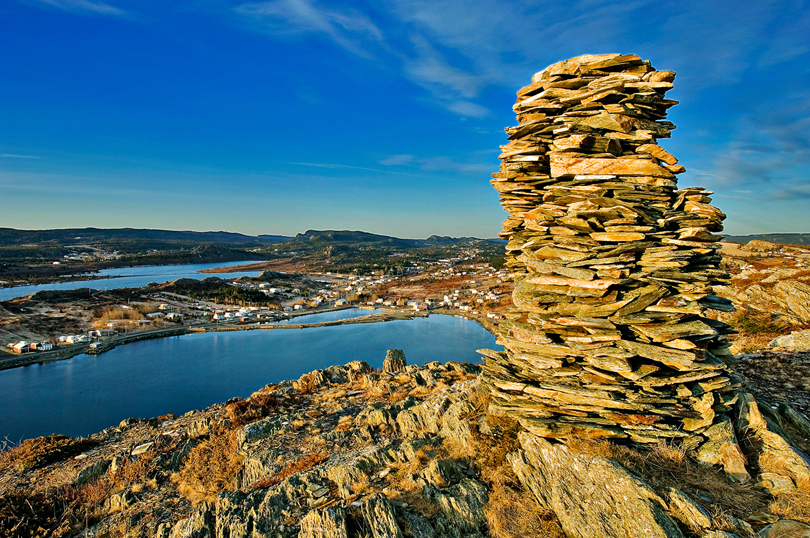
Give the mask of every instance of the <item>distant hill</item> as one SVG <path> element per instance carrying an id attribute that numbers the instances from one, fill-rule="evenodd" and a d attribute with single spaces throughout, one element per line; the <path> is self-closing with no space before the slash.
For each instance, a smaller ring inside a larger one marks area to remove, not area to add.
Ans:
<path id="1" fill-rule="evenodd" d="M 759 240 L 781 244 L 804 245 L 810 245 L 810 233 L 776 233 L 774 234 L 758 234 L 741 236 L 725 235 L 723 240 L 740 243 L 747 243 L 753 240 Z"/>
<path id="2" fill-rule="evenodd" d="M 306 242 L 310 244 L 365 244 L 377 246 L 388 246 L 406 249 L 411 248 L 452 245 L 465 242 L 476 241 L 481 239 L 470 237 L 452 238 L 454 237 L 432 235 L 426 239 L 405 239 L 359 231 L 339 230 L 325 230 L 321 231 L 309 230 L 296 235 L 290 242 Z"/>
<path id="3" fill-rule="evenodd" d="M 405 239 L 359 231 L 341 230 L 309 230 L 294 237 L 264 234 L 253 236 L 239 233 L 219 231 L 209 231 L 205 232 L 126 228 L 108 229 L 90 227 L 82 228 L 31 230 L 24 230 L 9 228 L 0 228 L 0 246 L 5 246 L 52 243 L 67 246 L 71 245 L 117 241 L 142 241 L 227 244 L 258 245 L 265 243 L 298 242 L 332 244 L 341 243 L 386 245 L 401 248 L 416 248 L 430 246 L 450 245 L 479 240 L 473 237 L 455 237 L 433 235 L 426 239 Z"/>
<path id="4" fill-rule="evenodd" d="M 242 243 L 275 242 L 290 239 L 283 236 L 263 236 L 255 237 L 238 233 L 218 231 L 212 232 L 182 231 L 125 228 L 115 229 L 101 229 L 91 228 L 30 230 L 22 230 L 10 228 L 0 228 L 0 246 L 28 244 L 38 244 L 53 242 L 65 245 L 121 240 L 158 241 L 177 241 L 201 243 Z"/>

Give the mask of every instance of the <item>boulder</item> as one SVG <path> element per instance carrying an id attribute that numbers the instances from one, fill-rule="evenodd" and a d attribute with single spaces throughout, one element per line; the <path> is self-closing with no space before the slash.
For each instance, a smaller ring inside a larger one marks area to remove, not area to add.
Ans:
<path id="1" fill-rule="evenodd" d="M 284 494 L 275 491 L 257 490 L 249 493 L 227 491 L 220 494 L 216 502 L 216 519 L 215 528 L 217 537 L 241 537 L 248 538 L 278 535 L 284 520 L 283 512 L 288 508 L 289 501 Z"/>
<path id="2" fill-rule="evenodd" d="M 554 513 L 568 538 L 684 538 L 679 528 L 665 512 L 666 504 L 647 484 L 627 471 L 612 460 L 594 455 L 575 453 L 563 444 L 554 443 L 522 431 L 518 438 L 522 449 L 507 456 L 522 485 L 532 492 L 538 501 Z"/>
<path id="3" fill-rule="evenodd" d="M 669 504 L 669 512 L 679 521 L 693 532 L 696 533 L 712 528 L 712 523 L 711 516 L 705 509 L 700 506 L 690 497 L 683 492 L 675 488 L 668 488 L 667 493 Z"/>
<path id="4" fill-rule="evenodd" d="M 784 519 L 778 521 L 763 528 L 759 533 L 759 538 L 810 538 L 810 525 L 805 524 L 797 521 Z"/>
<path id="5" fill-rule="evenodd" d="M 780 336 L 771 341 L 768 345 L 769 350 L 778 352 L 801 353 L 810 352 L 810 329 L 795 331 L 789 334 Z"/>
<path id="6" fill-rule="evenodd" d="M 487 490 L 483 484 L 475 480 L 465 478 L 457 484 L 444 490 L 435 490 L 429 486 L 424 489 L 431 493 L 427 494 L 437 503 L 447 524 L 442 523 L 444 529 L 441 535 L 468 538 L 481 536 L 482 531 L 486 531 L 487 525 L 484 513 L 484 507 L 488 501 Z"/>
<path id="7" fill-rule="evenodd" d="M 95 481 L 106 473 L 111 464 L 111 460 L 101 460 L 82 469 L 78 474 L 75 483 L 77 485 L 83 485 Z"/>
<path id="8" fill-rule="evenodd" d="M 383 364 L 383 372 L 395 373 L 404 371 L 407 365 L 405 355 L 402 349 L 388 349 Z"/>

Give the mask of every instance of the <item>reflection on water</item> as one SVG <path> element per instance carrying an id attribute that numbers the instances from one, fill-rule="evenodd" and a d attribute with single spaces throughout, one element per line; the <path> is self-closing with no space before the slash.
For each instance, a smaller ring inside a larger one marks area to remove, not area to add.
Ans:
<path id="1" fill-rule="evenodd" d="M 150 417 L 202 408 L 235 396 L 245 397 L 267 384 L 297 377 L 310 371 L 362 359 L 376 367 L 381 367 L 387 348 L 402 348 L 410 365 L 434 361 L 480 361 L 476 349 L 495 346 L 494 337 L 473 321 L 450 316 L 432 315 L 427 318 L 371 324 L 359 324 L 292 330 L 287 329 L 195 334 L 135 342 L 97 356 L 80 355 L 69 360 L 0 371 L 0 436 L 13 441 L 48 434 L 87 435 L 118 423 L 129 416 Z"/>
<path id="2" fill-rule="evenodd" d="M 213 274 L 198 273 L 203 270 L 257 262 L 223 262 L 217 263 L 135 267 L 100 270 L 97 275 L 116 277 L 97 280 L 77 281 L 6 288 L 0 288 L 0 301 L 21 297 L 42 290 L 69 290 L 81 288 L 87 288 L 104 290 L 109 289 L 133 287 L 142 287 L 153 281 L 161 283 L 182 278 L 202 279 L 207 277 L 234 278 L 241 276 L 258 276 L 259 271 Z"/>
<path id="3" fill-rule="evenodd" d="M 306 324 L 317 323 L 341 320 L 360 317 L 369 315 L 382 313 L 384 311 L 378 310 L 356 308 L 350 308 L 341 310 L 298 316 L 290 319 L 277 322 L 277 324 Z"/>

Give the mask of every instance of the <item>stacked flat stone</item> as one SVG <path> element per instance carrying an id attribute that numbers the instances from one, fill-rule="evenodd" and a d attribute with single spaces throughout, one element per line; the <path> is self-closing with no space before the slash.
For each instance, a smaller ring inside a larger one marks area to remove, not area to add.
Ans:
<path id="1" fill-rule="evenodd" d="M 730 357 L 727 326 L 706 316 L 708 310 L 732 311 L 731 303 L 714 295 L 711 287 L 726 282 L 730 275 L 720 268 L 719 243 L 724 214 L 709 203 L 711 192 L 698 187 L 678 190 L 675 175 L 685 170 L 656 140 L 668 137 L 675 126 L 664 120 L 667 109 L 678 102 L 665 99 L 676 73 L 656 70 L 636 55 L 588 55 L 557 63 L 534 75 L 530 85 L 518 91 L 515 109 L 519 126 L 506 128 L 510 142 L 502 147 L 502 163 L 492 182 L 509 214 L 500 237 L 508 240 L 506 262 L 515 283 L 513 307 L 499 327 L 498 341 L 506 351 L 480 350 L 485 357 L 484 378 L 492 393 L 491 412 L 517 417 L 525 428 L 540 436 L 556 438 L 569 436 L 626 438 L 638 443 L 685 437 L 697 439 L 736 398 L 726 362 Z"/>

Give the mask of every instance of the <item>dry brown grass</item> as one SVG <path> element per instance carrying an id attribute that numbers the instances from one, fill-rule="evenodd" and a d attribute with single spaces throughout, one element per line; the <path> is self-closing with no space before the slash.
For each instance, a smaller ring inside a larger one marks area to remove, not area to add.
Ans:
<path id="1" fill-rule="evenodd" d="M 103 515 L 103 503 L 109 493 L 109 487 L 106 481 L 98 481 L 78 487 L 69 486 L 49 489 L 43 492 L 11 492 L 0 497 L 0 538 L 11 538 L 34 537 L 38 538 L 71 536 L 94 523 Z"/>
<path id="2" fill-rule="evenodd" d="M 0 472 L 12 469 L 17 473 L 40 468 L 56 462 L 61 461 L 97 446 L 97 442 L 84 439 L 75 439 L 62 435 L 50 435 L 26 440 L 18 446 L 4 452 L 0 452 Z"/>
<path id="3" fill-rule="evenodd" d="M 150 474 L 154 469 L 153 461 L 156 456 L 155 450 L 151 450 L 132 460 L 126 459 L 121 462 L 115 472 L 110 474 L 108 479 L 111 494 L 127 490 L 134 485 L 145 482 Z"/>
<path id="4" fill-rule="evenodd" d="M 788 493 L 782 494 L 770 503 L 768 509 L 769 512 L 783 518 L 795 520 L 810 524 L 810 492 L 802 492 L 798 491 L 793 493 Z"/>
<path id="5" fill-rule="evenodd" d="M 570 439 L 568 444 L 572 451 L 614 459 L 621 465 L 641 478 L 658 491 L 662 491 L 669 487 L 678 488 L 697 500 L 703 495 L 712 500 L 709 512 L 718 511 L 720 515 L 728 513 L 742 519 L 757 511 L 766 511 L 770 497 L 762 490 L 751 484 L 732 483 L 721 470 L 703 466 L 688 457 L 685 449 L 667 444 L 659 444 L 647 449 L 629 447 L 602 440 L 578 439 Z"/>
<path id="6" fill-rule="evenodd" d="M 262 489 L 271 487 L 298 473 L 308 470 L 328 459 L 329 454 L 325 453 L 312 453 L 297 460 L 289 464 L 278 472 L 274 474 L 259 480 L 250 485 L 249 489 Z"/>
<path id="7" fill-rule="evenodd" d="M 231 426 L 234 427 L 254 422 L 268 416 L 279 407 L 279 399 L 272 395 L 257 395 L 244 400 L 242 400 L 228 404 L 225 410 L 225 417 L 231 422 Z"/>
<path id="8" fill-rule="evenodd" d="M 553 515 L 539 504 L 531 493 L 517 490 L 505 485 L 491 488 L 488 502 L 484 509 L 491 535 L 495 538 L 522 538 L 528 536 L 543 538 L 565 538 L 562 530 Z"/>
<path id="9" fill-rule="evenodd" d="M 470 443 L 462 444 L 445 439 L 441 448 L 441 456 L 450 459 L 464 461 L 478 469 L 482 480 L 487 484 L 489 499 L 484 509 L 491 535 L 496 538 L 521 538 L 525 536 L 534 536 L 546 538 L 563 538 L 564 536 L 554 514 L 540 504 L 531 492 L 525 491 L 515 475 L 506 459 L 507 454 L 519 448 L 517 436 L 520 429 L 517 421 L 504 417 L 487 414 L 487 423 L 493 434 L 488 436 L 477 432 Z M 473 420 L 485 413 L 488 405 L 488 395 L 482 392 L 476 392 L 471 395 L 471 401 L 476 407 L 467 419 Z"/>
<path id="10" fill-rule="evenodd" d="M 236 476 L 242 468 L 243 457 L 237 450 L 236 430 L 224 430 L 214 433 L 191 450 L 179 472 L 171 477 L 177 483 L 180 494 L 195 504 L 203 502 L 213 502 L 219 492 L 228 489 L 236 489 Z"/>

